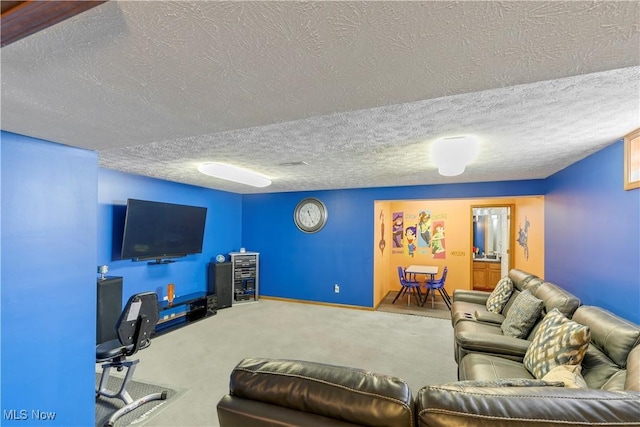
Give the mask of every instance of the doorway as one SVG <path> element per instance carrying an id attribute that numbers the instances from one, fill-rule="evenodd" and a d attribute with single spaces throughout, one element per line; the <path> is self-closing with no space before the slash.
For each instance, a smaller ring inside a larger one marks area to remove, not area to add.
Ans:
<path id="1" fill-rule="evenodd" d="M 472 289 L 491 291 L 502 277 L 506 276 L 513 264 L 510 244 L 513 240 L 513 225 L 511 220 L 514 209 L 513 205 L 483 205 L 471 207 L 472 228 L 472 250 L 471 265 Z"/>

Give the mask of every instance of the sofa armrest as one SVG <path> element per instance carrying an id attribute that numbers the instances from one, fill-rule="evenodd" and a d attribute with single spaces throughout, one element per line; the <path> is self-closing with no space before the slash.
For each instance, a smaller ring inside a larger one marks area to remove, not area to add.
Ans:
<path id="1" fill-rule="evenodd" d="M 550 426 L 571 424 L 590 425 L 613 425 L 640 426 L 638 411 L 640 404 L 640 392 L 608 392 L 596 389 L 569 389 L 560 387 L 468 387 L 452 385 L 422 387 L 416 397 L 416 407 L 418 427 L 441 427 L 457 425 L 466 425 L 494 427 L 499 426 Z"/>
<path id="2" fill-rule="evenodd" d="M 493 313 L 494 312 L 476 310 L 474 314 L 477 321 L 494 324 L 501 325 L 505 319 L 505 316 L 501 314 Z"/>
<path id="3" fill-rule="evenodd" d="M 485 305 L 487 300 L 491 293 L 484 291 L 469 290 L 455 289 L 453 296 L 453 301 L 462 301 L 476 304 Z"/>
<path id="4" fill-rule="evenodd" d="M 456 330 L 455 335 L 455 339 L 457 347 L 465 349 L 465 353 L 474 352 L 507 356 L 511 359 L 516 360 L 522 360 L 531 342 L 527 340 L 504 335 L 485 333 L 485 334 L 468 331 Z"/>
<path id="5" fill-rule="evenodd" d="M 273 421 L 278 415 L 278 408 L 283 408 L 283 412 L 297 411 L 312 415 L 359 425 L 381 425 L 380 420 L 384 421 L 383 425 L 412 426 L 414 421 L 413 397 L 408 385 L 401 379 L 377 374 L 359 369 L 302 361 L 263 359 L 243 359 L 231 373 L 229 395 L 234 399 L 244 399 L 271 405 L 267 412 L 273 414 Z M 256 419 L 264 420 L 264 405 L 235 405 L 242 407 L 245 412 L 242 415 L 248 426 Z M 228 413 L 221 413 L 221 409 L 226 410 L 232 402 L 226 397 L 219 403 L 218 410 L 219 416 L 225 417 Z M 227 423 L 221 418 L 221 425 L 240 425 L 235 423 Z M 236 409 L 233 415 L 235 420 L 239 420 Z M 271 425 L 266 422 L 258 425 Z M 253 409 L 261 410 L 256 414 Z"/>
<path id="6" fill-rule="evenodd" d="M 223 427 L 271 427 L 275 426 L 334 427 L 359 427 L 358 424 L 344 422 L 307 412 L 304 412 L 253 400 L 246 399 L 230 395 L 226 395 L 218 402 L 217 409 L 219 425 Z"/>

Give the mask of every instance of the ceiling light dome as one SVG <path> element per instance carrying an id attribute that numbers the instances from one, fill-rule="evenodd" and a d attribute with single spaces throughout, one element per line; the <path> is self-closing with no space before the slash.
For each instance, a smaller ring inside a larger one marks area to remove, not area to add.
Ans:
<path id="1" fill-rule="evenodd" d="M 463 173 L 467 165 L 476 159 L 479 151 L 479 143 L 478 139 L 472 136 L 458 136 L 456 137 L 442 138 L 435 141 L 433 145 L 431 154 L 433 163 L 438 167 L 438 172 L 444 176 L 456 176 Z"/>
<path id="2" fill-rule="evenodd" d="M 199 172 L 210 176 L 247 185 L 255 187 L 265 187 L 270 185 L 272 181 L 264 176 L 253 171 L 226 164 L 212 162 L 203 164 L 198 167 Z"/>

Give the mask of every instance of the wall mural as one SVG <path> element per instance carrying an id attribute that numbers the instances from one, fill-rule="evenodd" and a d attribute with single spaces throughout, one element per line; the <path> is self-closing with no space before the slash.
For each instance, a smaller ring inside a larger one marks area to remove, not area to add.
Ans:
<path id="1" fill-rule="evenodd" d="M 393 231 L 392 248 L 403 248 L 403 233 L 404 221 L 403 212 L 396 212 L 392 214 L 393 218 Z M 400 252 L 394 252 L 395 253 L 402 253 Z"/>
<path id="2" fill-rule="evenodd" d="M 418 217 L 419 218 L 418 227 L 419 233 L 418 246 L 421 247 L 427 248 L 431 246 L 431 229 L 432 225 L 431 220 L 431 211 L 424 210 L 419 212 Z"/>
<path id="3" fill-rule="evenodd" d="M 438 214 L 438 220 L 433 219 L 432 212 L 426 209 L 418 210 L 417 215 L 411 213 L 401 212 L 394 212 L 392 215 L 393 219 L 392 230 L 392 254 L 399 255 L 407 255 L 413 258 L 416 253 L 424 255 L 431 254 L 434 259 L 446 259 L 445 228 L 445 222 L 446 214 Z M 384 217 L 382 211 L 379 216 L 381 223 L 382 233 L 384 233 Z M 378 246 L 382 253 L 384 249 L 384 239 L 381 239 Z"/>
<path id="4" fill-rule="evenodd" d="M 414 256 L 414 253 L 416 249 L 416 226 L 410 226 L 405 229 L 405 234 L 407 245 L 407 254 L 412 257 Z"/>
<path id="5" fill-rule="evenodd" d="M 432 247 L 432 254 L 434 259 L 445 259 L 446 255 L 445 248 L 446 250 L 445 239 L 445 226 L 444 221 L 440 220 L 433 222 Z"/>
<path id="6" fill-rule="evenodd" d="M 520 224 L 519 227 L 518 236 L 517 241 L 520 246 L 524 248 L 524 254 L 525 260 L 528 260 L 529 255 L 528 244 L 528 231 L 530 227 L 530 222 L 525 215 L 525 220 L 524 229 Z"/>
<path id="7" fill-rule="evenodd" d="M 417 227 L 417 216 L 412 213 L 403 212 L 404 222 L 404 236 L 406 243 L 406 254 L 413 258 L 416 251 Z"/>

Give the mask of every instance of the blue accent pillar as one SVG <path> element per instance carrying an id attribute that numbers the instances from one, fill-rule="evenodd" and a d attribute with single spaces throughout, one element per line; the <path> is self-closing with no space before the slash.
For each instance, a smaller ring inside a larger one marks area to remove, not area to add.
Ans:
<path id="1" fill-rule="evenodd" d="M 0 413 L 2 426 L 29 425 L 86 426 L 94 424 L 95 351 L 96 317 L 97 153 L 68 147 L 2 131 L 1 136 L 1 270 L 1 384 L 2 388 Z"/>

